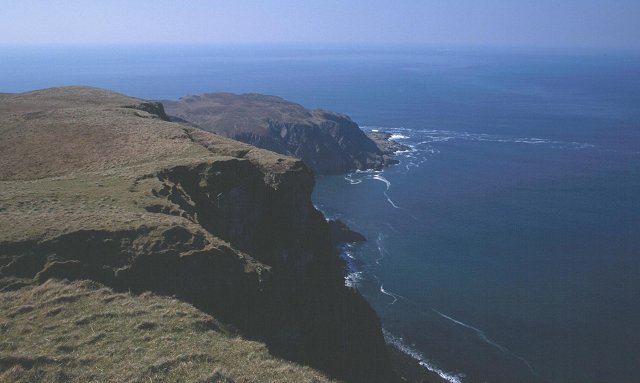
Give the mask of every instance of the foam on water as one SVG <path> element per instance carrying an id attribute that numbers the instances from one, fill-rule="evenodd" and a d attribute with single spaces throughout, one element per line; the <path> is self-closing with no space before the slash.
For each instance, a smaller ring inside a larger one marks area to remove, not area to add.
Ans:
<path id="1" fill-rule="evenodd" d="M 398 299 L 395 294 L 389 292 L 385 290 L 383 285 L 381 283 L 379 290 L 382 293 L 386 295 L 391 297 L 393 300 L 390 304 L 392 305 L 396 303 L 398 300 Z"/>
<path id="2" fill-rule="evenodd" d="M 389 253 L 384 246 L 384 237 L 383 233 L 379 233 L 376 242 L 377 247 L 379 256 L 375 261 L 376 265 L 380 266 L 382 261 Z M 401 295 L 387 290 L 385 289 L 383 284 L 375 274 L 372 274 L 373 278 L 375 278 L 379 285 L 379 291 L 383 294 L 392 298 L 394 300 L 388 304 L 392 305 L 395 304 L 399 299 L 408 300 L 408 299 Z"/>
<path id="3" fill-rule="evenodd" d="M 542 379 L 528 360 L 516 354 L 507 348 L 490 339 L 482 330 L 461 321 L 443 313 L 431 307 L 431 311 L 447 321 L 472 331 L 477 337 L 490 346 L 495 348 L 504 354 L 521 362 L 529 369 L 532 375 Z M 384 288 L 384 284 L 376 274 L 372 272 L 370 274 L 375 280 L 379 286 L 378 289 L 380 293 L 392 299 L 388 304 L 393 305 L 401 300 L 412 306 L 423 315 L 428 316 L 428 313 L 421 308 L 417 303 L 406 297 Z M 379 256 L 374 261 L 376 266 L 381 266 L 381 261 L 391 255 L 384 245 L 385 235 L 380 231 L 375 241 Z M 408 353 L 406 347 L 402 348 L 395 344 L 393 344 L 409 355 L 419 360 L 420 364 L 437 373 L 443 378 L 445 377 L 436 371 L 443 371 L 438 369 L 433 365 L 427 362 L 423 364 L 423 360 L 415 356 L 423 354 L 413 348 Z M 356 284 L 364 279 L 363 272 L 353 276 L 356 280 Z M 459 379 L 461 375 L 447 375 Z"/>
<path id="4" fill-rule="evenodd" d="M 390 198 L 386 192 L 384 194 L 387 200 L 393 208 L 398 209 L 400 209 L 400 207 L 393 202 Z"/>
<path id="5" fill-rule="evenodd" d="M 356 259 L 351 250 L 352 246 L 349 244 L 345 244 L 340 246 L 340 256 L 345 263 L 345 274 L 344 278 L 345 282 L 345 286 L 354 288 L 358 287 L 360 283 L 364 278 L 363 271 L 359 270 L 356 264 Z"/>
<path id="6" fill-rule="evenodd" d="M 396 156 L 400 161 L 400 167 L 408 172 L 419 167 L 429 160 L 431 156 L 441 154 L 436 145 L 454 140 L 495 143 L 530 145 L 545 145 L 557 149 L 566 149 L 583 150 L 596 148 L 593 144 L 576 142 L 567 142 L 535 137 L 512 137 L 482 133 L 459 132 L 446 130 L 414 130 L 403 128 L 389 128 L 377 127 L 369 130 L 387 132 L 391 134 L 390 139 L 402 140 L 404 144 L 409 145 L 411 149 L 397 152 Z M 430 311 L 455 326 L 459 326 L 470 331 L 482 341 L 507 356 L 524 364 L 533 375 L 543 380 L 533 367 L 529 361 L 489 338 L 484 331 L 445 314 L 435 309 L 422 308 L 416 303 L 385 288 L 384 284 L 374 272 L 368 272 L 365 276 L 362 272 L 352 277 L 357 281 L 353 285 L 366 278 L 372 277 L 377 283 L 380 296 L 390 297 L 389 305 L 394 305 L 401 300 L 418 310 L 423 315 L 433 316 Z M 401 339 L 385 330 L 385 340 L 417 360 L 424 367 L 450 382 L 462 383 L 463 374 L 450 374 L 438 368 L 431 362 L 425 359 L 423 354 L 414 347 L 409 346 Z M 345 176 L 345 180 L 354 185 L 367 180 L 380 181 L 386 185 L 383 194 L 391 206 L 396 209 L 401 209 L 388 195 L 392 182 L 384 176 L 382 171 L 369 170 L 364 172 L 355 172 Z M 390 255 L 384 245 L 385 236 L 379 232 L 376 242 L 378 254 L 374 261 L 373 267 L 382 267 L 382 261 Z"/>
<path id="7" fill-rule="evenodd" d="M 357 288 L 363 279 L 363 272 L 359 271 L 355 272 L 349 273 L 345 276 L 345 286 L 353 288 Z"/>
<path id="8" fill-rule="evenodd" d="M 363 126 L 362 129 L 367 131 L 388 132 L 391 140 L 400 140 L 411 149 L 394 152 L 401 161 L 400 165 L 406 173 L 419 168 L 433 156 L 440 154 L 440 150 L 435 147 L 440 143 L 456 140 L 467 141 L 512 144 L 539 145 L 546 145 L 555 149 L 571 149 L 578 150 L 597 149 L 595 145 L 589 143 L 560 141 L 535 137 L 512 137 L 501 135 L 482 133 L 473 133 L 438 129 L 416 130 L 401 127 L 397 128 L 374 126 Z M 383 193 L 388 203 L 397 210 L 402 208 L 392 200 L 388 194 L 390 183 L 387 179 L 381 176 L 379 171 L 373 171 L 371 178 L 354 179 L 348 175 L 345 179 L 352 184 L 359 184 L 365 179 L 373 179 L 383 181 L 387 186 L 387 190 Z"/>
<path id="9" fill-rule="evenodd" d="M 477 335 L 481 339 L 487 343 L 497 348 L 502 352 L 509 353 L 509 350 L 503 346 L 496 343 L 492 341 L 488 338 L 484 332 L 474 327 L 464 323 L 444 314 L 435 309 L 432 309 L 435 313 L 448 320 L 463 327 L 473 330 Z"/>
<path id="10" fill-rule="evenodd" d="M 385 329 L 383 327 L 382 331 L 386 342 L 394 346 L 407 355 L 418 361 L 419 364 L 428 370 L 436 374 L 445 380 L 451 383 L 462 383 L 464 375 L 460 374 L 454 374 L 446 372 L 433 365 L 422 353 L 406 343 L 403 338 L 394 335 Z"/>
<path id="11" fill-rule="evenodd" d="M 371 179 L 378 180 L 386 184 L 386 191 L 388 191 L 389 190 L 391 186 L 391 182 L 384 178 L 379 172 L 371 177 Z"/>
<path id="12" fill-rule="evenodd" d="M 400 208 L 390 197 L 387 192 L 388 192 L 391 186 L 391 182 L 389 181 L 385 178 L 379 173 L 377 174 L 376 174 L 372 177 L 369 179 L 377 180 L 385 183 L 386 187 L 386 189 L 383 193 L 389 203 L 393 208 L 398 209 Z"/>
<path id="13" fill-rule="evenodd" d="M 437 310 L 432 308 L 432 311 L 444 318 L 456 324 L 469 329 L 475 332 L 477 336 L 481 339 L 486 343 L 498 349 L 502 352 L 516 358 L 526 365 L 526 366 L 534 376 L 541 377 L 535 370 L 529 361 L 522 357 L 514 353 L 507 348 L 489 339 L 483 331 L 475 327 L 469 325 L 444 314 Z"/>
<path id="14" fill-rule="evenodd" d="M 422 140 L 417 145 L 421 145 L 440 142 L 447 142 L 453 140 L 461 140 L 481 142 L 510 143 L 540 145 L 548 145 L 560 149 L 574 148 L 572 149 L 588 149 L 595 148 L 595 145 L 589 143 L 560 141 L 535 137 L 511 137 L 507 136 L 483 133 L 474 133 L 445 130 L 440 130 L 434 129 L 432 130 L 418 130 L 412 131 L 412 137 Z M 391 131 L 395 129 L 388 129 Z"/>
<path id="15" fill-rule="evenodd" d="M 345 174 L 344 178 L 346 181 L 353 185 L 358 184 L 362 182 L 362 179 L 354 179 L 353 177 L 354 173 L 350 173 L 346 175 Z"/>
<path id="16" fill-rule="evenodd" d="M 362 126 L 363 130 L 375 132 L 387 132 L 391 134 L 389 140 L 420 140 L 414 147 L 414 148 L 424 145 L 441 142 L 447 142 L 453 140 L 463 140 L 479 142 L 514 143 L 518 144 L 547 145 L 560 149 L 565 149 L 569 148 L 578 149 L 592 149 L 597 147 L 593 144 L 581 142 L 573 142 L 560 141 L 536 137 L 513 137 L 502 135 L 483 133 L 476 133 L 438 129 L 425 129 L 415 130 L 401 127 L 397 128 L 375 126 Z"/>
<path id="17" fill-rule="evenodd" d="M 361 183 L 365 180 L 376 180 L 385 183 L 386 188 L 383 193 L 387 201 L 392 207 L 396 209 L 401 209 L 390 197 L 388 193 L 391 186 L 391 182 L 386 179 L 382 174 L 382 171 L 378 171 L 372 170 L 362 171 L 358 170 L 344 176 L 345 181 L 349 182 L 352 185 L 356 185 Z"/>
<path id="18" fill-rule="evenodd" d="M 375 264 L 380 265 L 380 260 L 384 259 L 386 252 L 387 254 L 385 247 L 384 249 L 383 241 L 384 237 L 382 233 L 379 233 L 376 242 L 377 248 L 379 253 L 379 257 L 375 260 Z"/>

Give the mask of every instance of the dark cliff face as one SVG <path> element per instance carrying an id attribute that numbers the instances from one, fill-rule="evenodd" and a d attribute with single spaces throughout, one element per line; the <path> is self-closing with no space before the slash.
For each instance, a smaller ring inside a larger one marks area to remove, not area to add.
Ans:
<path id="1" fill-rule="evenodd" d="M 151 192 L 158 197 L 157 204 L 147 206 L 147 210 L 183 216 L 200 224 L 204 230 L 198 233 L 181 226 L 162 229 L 146 227 L 125 231 L 78 231 L 41 242 L 0 243 L 1 272 L 4 288 L 15 289 L 32 281 L 43 282 L 50 278 L 91 279 L 118 289 L 138 292 L 151 291 L 176 296 L 235 326 L 245 335 L 265 342 L 275 355 L 312 366 L 352 382 L 393 382 L 387 352 L 376 315 L 357 291 L 344 287 L 341 262 L 336 257 L 330 240 L 329 225 L 309 201 L 314 179 L 309 170 L 300 163 L 284 174 L 265 174 L 248 160 L 233 159 L 226 161 L 168 168 L 155 175 L 158 184 Z M 226 241 L 229 245 L 212 246 L 209 234 Z"/>
<path id="2" fill-rule="evenodd" d="M 183 206 L 188 205 L 184 210 L 209 232 L 226 241 L 233 247 L 271 268 L 267 278 L 255 290 L 249 289 L 244 297 L 234 297 L 237 313 L 233 314 L 232 322 L 248 335 L 265 341 L 275 354 L 288 359 L 310 364 L 341 378 L 356 382 L 386 382 L 393 381 L 385 345 L 380 333 L 380 325 L 374 312 L 357 291 L 345 287 L 343 280 L 343 263 L 336 257 L 334 244 L 330 239 L 330 226 L 320 212 L 313 207 L 311 198 L 314 182 L 312 172 L 301 162 L 296 162 L 283 173 L 266 173 L 249 161 L 236 159 L 213 164 L 169 169 L 158 176 L 164 186 L 156 193 L 167 196 L 167 200 Z M 228 307 L 219 310 L 223 318 L 229 318 Z"/>
<path id="3" fill-rule="evenodd" d="M 188 96 L 176 101 L 163 101 L 168 114 L 178 121 L 188 121 L 205 130 L 238 140 L 258 147 L 301 159 L 318 174 L 338 174 L 352 170 L 378 169 L 395 162 L 387 153 L 383 153 L 374 142 L 363 133 L 355 122 L 347 116 L 338 113 L 321 110 L 310 110 L 277 97 L 252 94 L 237 95 L 225 93 L 213 93 L 199 96 Z"/>
<path id="4" fill-rule="evenodd" d="M 173 295 L 238 328 L 245 335 L 265 342 L 273 354 L 316 367 L 351 382 L 394 382 L 379 322 L 374 312 L 358 292 L 343 285 L 342 268 L 331 241 L 329 224 L 310 202 L 314 181 L 312 171 L 302 162 L 231 141 L 200 130 L 165 121 L 162 111 L 156 104 L 132 103 L 132 99 L 100 90 L 100 96 L 110 101 L 104 109 L 97 101 L 85 108 L 86 100 L 68 105 L 72 113 L 67 114 L 59 100 L 41 115 L 45 118 L 52 113 L 60 117 L 51 124 L 35 124 L 13 112 L 5 133 L 8 144 L 21 145 L 25 142 L 41 140 L 43 130 L 70 130 L 76 125 L 84 135 L 67 134 L 85 140 L 76 148 L 92 147 L 94 139 L 117 139 L 118 156 L 106 161 L 103 154 L 90 149 L 78 154 L 77 163 L 90 163 L 102 167 L 84 168 L 72 162 L 57 162 L 56 152 L 42 154 L 57 172 L 57 178 L 41 178 L 42 169 L 31 170 L 29 163 L 23 164 L 23 173 L 19 178 L 10 172 L 2 180 L 6 192 L 0 201 L 3 211 L 2 224 L 7 226 L 13 217 L 21 216 L 25 219 L 0 235 L 0 290 L 14 290 L 52 278 L 91 279 L 118 289 L 136 292 L 150 291 Z M 47 92 L 28 97 L 28 105 L 17 96 L 10 101 L 31 113 L 35 99 L 47 100 Z M 18 163 L 11 152 L 5 152 L 3 162 Z M 64 90 L 68 94 L 97 92 L 73 88 Z M 12 141 L 12 130 L 22 132 L 18 141 Z M 41 211 L 37 204 L 47 198 L 51 200 Z M 104 136 L 94 137 L 92 129 Z"/>

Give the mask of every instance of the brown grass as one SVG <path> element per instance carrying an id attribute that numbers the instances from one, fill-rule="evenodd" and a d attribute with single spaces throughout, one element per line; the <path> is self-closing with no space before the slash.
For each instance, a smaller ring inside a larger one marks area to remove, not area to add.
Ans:
<path id="1" fill-rule="evenodd" d="M 100 89 L 83 87 L 66 87 L 19 94 L 0 94 L 0 101 L 0 190 L 0 242 L 29 239 L 42 239 L 81 229 L 131 229 L 143 224 L 152 226 L 191 225 L 185 219 L 159 214 L 151 214 L 143 207 L 155 204 L 150 193 L 156 180 L 151 175 L 169 167 L 227 160 L 233 158 L 244 158 L 271 172 L 284 172 L 298 165 L 296 160 L 259 149 L 192 128 L 161 120 L 158 116 L 128 107 L 144 101 Z"/>
<path id="2" fill-rule="evenodd" d="M 221 324 L 211 317 L 180 301 L 148 293 L 136 296 L 126 293 L 117 293 L 97 283 L 84 281 L 72 282 L 50 280 L 41 286 L 24 288 L 17 291 L 0 293 L 0 382 L 222 382 L 226 381 L 235 382 L 329 382 L 327 378 L 317 371 L 272 357 L 263 344 L 245 340 L 233 335 Z"/>
<path id="3" fill-rule="evenodd" d="M 200 95 L 183 97 L 176 101 L 162 100 L 168 114 L 194 123 L 209 131 L 213 131 L 231 137 L 243 132 L 250 133 L 264 134 L 268 133 L 269 121 L 276 121 L 282 123 L 304 125 L 311 127 L 327 122 L 326 115 L 344 118 L 348 117 L 339 113 L 307 109 L 300 105 L 275 96 L 256 94 L 211 93 Z"/>
<path id="4" fill-rule="evenodd" d="M 162 187 L 156 173 L 170 167 L 239 159 L 250 161 L 275 178 L 279 172 L 306 171 L 296 160 L 163 120 L 156 115 L 130 107 L 143 101 L 101 89 L 69 87 L 18 94 L 0 94 L 0 252 L 19 240 L 41 241 L 80 230 L 120 231 L 146 227 L 146 235 L 153 236 L 169 227 L 178 225 L 194 233 L 203 230 L 199 225 L 184 217 L 149 212 L 146 208 L 159 203 L 152 190 Z M 297 382 L 328 381 L 319 372 L 271 357 L 262 343 L 247 341 L 231 335 L 213 318 L 178 300 L 148 294 L 138 296 L 116 293 L 96 283 L 82 282 L 58 282 L 50 280 L 42 285 L 26 287 L 12 292 L 0 292 L 0 382 Z M 211 247 L 224 242 L 207 233 L 207 241 Z"/>

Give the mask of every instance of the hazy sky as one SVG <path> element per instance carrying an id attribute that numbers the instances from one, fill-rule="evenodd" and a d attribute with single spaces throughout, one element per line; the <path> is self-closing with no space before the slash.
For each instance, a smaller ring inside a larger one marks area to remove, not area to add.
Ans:
<path id="1" fill-rule="evenodd" d="M 254 0 L 182 0 L 0 0 L 0 44 L 86 43 L 325 43 L 495 45 L 609 47 L 621 48 L 640 48 L 640 0 L 341 0 Z"/>

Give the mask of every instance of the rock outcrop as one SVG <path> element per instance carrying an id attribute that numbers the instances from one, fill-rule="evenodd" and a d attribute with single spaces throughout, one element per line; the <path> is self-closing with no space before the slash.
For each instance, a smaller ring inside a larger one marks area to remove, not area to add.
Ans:
<path id="1" fill-rule="evenodd" d="M 365 133 L 372 141 L 376 143 L 381 152 L 387 155 L 394 155 L 396 152 L 409 150 L 412 148 L 391 139 L 393 134 L 387 132 L 373 131 L 369 131 Z"/>
<path id="2" fill-rule="evenodd" d="M 387 153 L 383 153 L 373 141 L 346 115 L 319 109 L 311 110 L 278 97 L 253 94 L 210 93 L 201 95 L 184 97 L 176 101 L 162 101 L 171 118 L 179 122 L 187 121 L 205 130 L 262 148 L 301 159 L 318 174 L 339 174 L 353 170 L 378 169 L 397 162 Z"/>
<path id="3" fill-rule="evenodd" d="M 313 173 L 302 161 L 252 147 L 189 126 L 168 121 L 161 105 L 94 88 L 66 87 L 19 94 L 0 94 L 0 228 L 0 290 L 18 291 L 54 278 L 73 280 L 89 279 L 117 290 L 138 293 L 146 291 L 177 297 L 239 330 L 245 336 L 265 342 L 273 354 L 323 370 L 334 377 L 353 382 L 393 382 L 394 378 L 377 316 L 357 291 L 344 286 L 342 265 L 330 240 L 330 229 L 322 214 L 313 207 L 310 198 L 314 183 Z M 281 127 L 288 132 L 298 129 L 286 124 Z M 337 124 L 328 129 L 341 131 Z"/>

